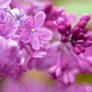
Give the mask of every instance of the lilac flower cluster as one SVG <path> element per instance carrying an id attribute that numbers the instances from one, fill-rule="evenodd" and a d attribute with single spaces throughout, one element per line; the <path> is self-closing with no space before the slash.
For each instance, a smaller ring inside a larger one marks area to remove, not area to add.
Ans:
<path id="1" fill-rule="evenodd" d="M 0 77 L 7 76 L 11 77 L 18 78 L 20 77 L 22 73 L 26 72 L 27 70 L 31 70 L 34 68 L 41 70 L 47 70 L 49 73 L 52 79 L 55 79 L 58 84 L 62 84 L 67 85 L 75 82 L 76 80 L 76 75 L 79 73 L 92 73 L 92 33 L 90 29 L 88 28 L 87 24 L 91 18 L 89 14 L 83 14 L 80 19 L 78 23 L 75 25 L 72 24 L 76 23 L 76 15 L 72 14 L 67 15 L 65 9 L 61 7 L 62 8 L 58 8 L 54 7 L 50 0 L 41 1 L 39 0 L 28 0 L 31 1 L 31 6 L 29 7 L 20 3 L 18 4 L 19 0 L 1 0 L 0 3 Z"/>

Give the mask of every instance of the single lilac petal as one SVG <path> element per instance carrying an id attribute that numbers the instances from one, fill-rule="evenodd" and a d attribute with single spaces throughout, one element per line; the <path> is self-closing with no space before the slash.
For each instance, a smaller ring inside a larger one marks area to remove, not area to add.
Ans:
<path id="1" fill-rule="evenodd" d="M 59 77 L 60 76 L 62 72 L 61 73 L 61 68 L 59 66 L 56 71 L 56 77 Z"/>
<path id="2" fill-rule="evenodd" d="M 11 3 L 11 0 L 0 0 L 0 8 L 8 8 L 10 3 Z"/>
<path id="3" fill-rule="evenodd" d="M 90 64 L 92 64 L 92 56 L 88 56 L 84 59 L 87 59 Z"/>
<path id="4" fill-rule="evenodd" d="M 4 50 L 6 46 L 6 41 L 4 37 L 0 36 L 0 52 Z"/>
<path id="5" fill-rule="evenodd" d="M 39 33 L 39 38 L 42 40 L 46 40 L 47 41 L 52 39 L 53 35 L 51 31 L 49 29 L 45 28 L 38 28 L 37 30 Z"/>
<path id="6" fill-rule="evenodd" d="M 25 18 L 24 24 L 23 24 L 25 28 L 29 31 L 33 28 L 33 17 L 31 16 L 29 17 L 26 19 Z"/>
<path id="7" fill-rule="evenodd" d="M 44 22 L 45 22 L 46 16 L 44 12 L 41 11 L 37 13 L 34 17 L 34 27 L 39 27 L 43 26 Z"/>
<path id="8" fill-rule="evenodd" d="M 76 16 L 73 14 L 69 14 L 67 17 L 67 22 L 68 24 L 72 24 L 75 23 L 76 19 Z"/>
<path id="9" fill-rule="evenodd" d="M 30 33 L 27 31 L 22 30 L 23 32 L 22 31 L 20 35 L 22 36 L 19 38 L 19 39 L 24 42 L 27 43 L 29 40 Z"/>
<path id="10" fill-rule="evenodd" d="M 40 41 L 37 36 L 36 34 L 33 34 L 30 40 L 30 44 L 31 43 L 33 49 L 38 50 L 40 49 Z"/>
<path id="11" fill-rule="evenodd" d="M 66 84 L 70 83 L 69 82 L 69 78 L 67 74 L 65 73 L 63 76 L 63 82 Z"/>
<path id="12" fill-rule="evenodd" d="M 75 77 L 73 73 L 71 72 L 68 73 L 70 81 L 72 84 L 75 80 Z"/>
<path id="13" fill-rule="evenodd" d="M 32 57 L 37 58 L 41 58 L 45 56 L 46 56 L 46 52 L 44 51 L 40 51 L 38 52 L 34 52 L 32 55 Z"/>
<path id="14" fill-rule="evenodd" d="M 79 73 L 79 69 L 75 68 L 76 69 L 73 69 L 72 73 L 75 75 Z"/>
<path id="15" fill-rule="evenodd" d="M 55 72 L 57 67 L 58 66 L 52 66 L 54 67 L 50 68 L 48 72 L 51 73 Z"/>

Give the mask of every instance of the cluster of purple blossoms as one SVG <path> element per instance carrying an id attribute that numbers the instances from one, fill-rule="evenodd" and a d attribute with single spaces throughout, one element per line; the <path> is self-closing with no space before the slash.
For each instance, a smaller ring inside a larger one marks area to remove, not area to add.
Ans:
<path id="1" fill-rule="evenodd" d="M 72 84 L 76 82 L 76 75 L 80 73 L 92 73 L 92 31 L 88 28 L 87 24 L 91 18 L 92 17 L 88 14 L 83 14 L 80 19 L 78 23 L 75 25 L 73 24 L 76 23 L 76 15 L 72 14 L 67 15 L 65 9 L 61 7 L 62 8 L 58 8 L 54 7 L 50 0 L 44 0 L 43 2 L 40 0 L 29 0 L 28 3 L 31 2 L 31 4 L 28 8 L 28 6 L 23 4 L 18 0 L 1 0 L 0 3 L 0 78 L 6 77 L 6 76 L 10 77 L 19 78 L 22 74 L 28 70 L 33 70 L 31 69 L 35 68 L 39 70 L 45 70 L 49 73 L 51 78 L 55 80 L 57 84 L 66 85 Z M 77 89 L 74 87 L 75 89 L 70 88 L 68 89 L 73 90 Z M 64 92 L 72 92 L 70 91 L 61 91 Z M 84 92 L 79 89 L 80 91 L 78 92 Z M 20 87 L 18 87 L 21 91 Z M 60 91 L 55 91 L 58 92 Z"/>

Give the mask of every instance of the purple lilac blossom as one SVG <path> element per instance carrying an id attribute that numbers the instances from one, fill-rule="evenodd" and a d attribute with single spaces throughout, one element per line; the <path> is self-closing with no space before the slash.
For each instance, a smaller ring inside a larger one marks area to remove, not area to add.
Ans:
<path id="1" fill-rule="evenodd" d="M 1 45 L 0 48 L 1 46 L 0 50 L 1 48 L 0 55 L 0 77 L 3 76 L 12 76 L 10 75 L 15 76 L 13 75 L 17 76 L 15 74 L 17 73 L 15 69 L 16 65 L 17 65 L 17 61 L 19 52 L 19 48 L 16 42 L 16 41 L 9 39 L 10 40 L 6 40 L 4 37 L 0 36 L 0 41 L 1 39 L 2 44 L 0 44 Z"/>
<path id="2" fill-rule="evenodd" d="M 31 44 L 33 49 L 38 50 L 39 50 L 41 46 L 44 41 L 48 41 L 52 39 L 52 32 L 48 29 L 44 27 L 43 26 L 43 25 L 45 21 L 46 16 L 44 12 L 39 12 L 33 17 L 35 18 L 29 17 L 24 20 L 23 27 L 24 29 L 21 30 L 23 31 L 20 35 L 20 40 L 25 43 L 30 43 Z"/>

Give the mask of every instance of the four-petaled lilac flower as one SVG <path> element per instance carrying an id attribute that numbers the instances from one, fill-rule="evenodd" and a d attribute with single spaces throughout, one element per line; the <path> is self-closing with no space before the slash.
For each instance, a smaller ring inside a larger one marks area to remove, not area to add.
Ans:
<path id="1" fill-rule="evenodd" d="M 45 21 L 46 16 L 44 12 L 41 11 L 37 13 L 34 17 L 35 18 L 29 17 L 26 19 L 24 21 L 23 25 L 23 29 L 21 33 L 21 38 L 20 36 L 21 41 L 25 42 L 26 43 L 30 43 L 31 44 L 33 49 L 38 50 L 39 50 L 41 46 L 43 41 L 48 41 L 52 39 L 52 32 L 48 29 L 44 27 L 42 27 Z"/>

